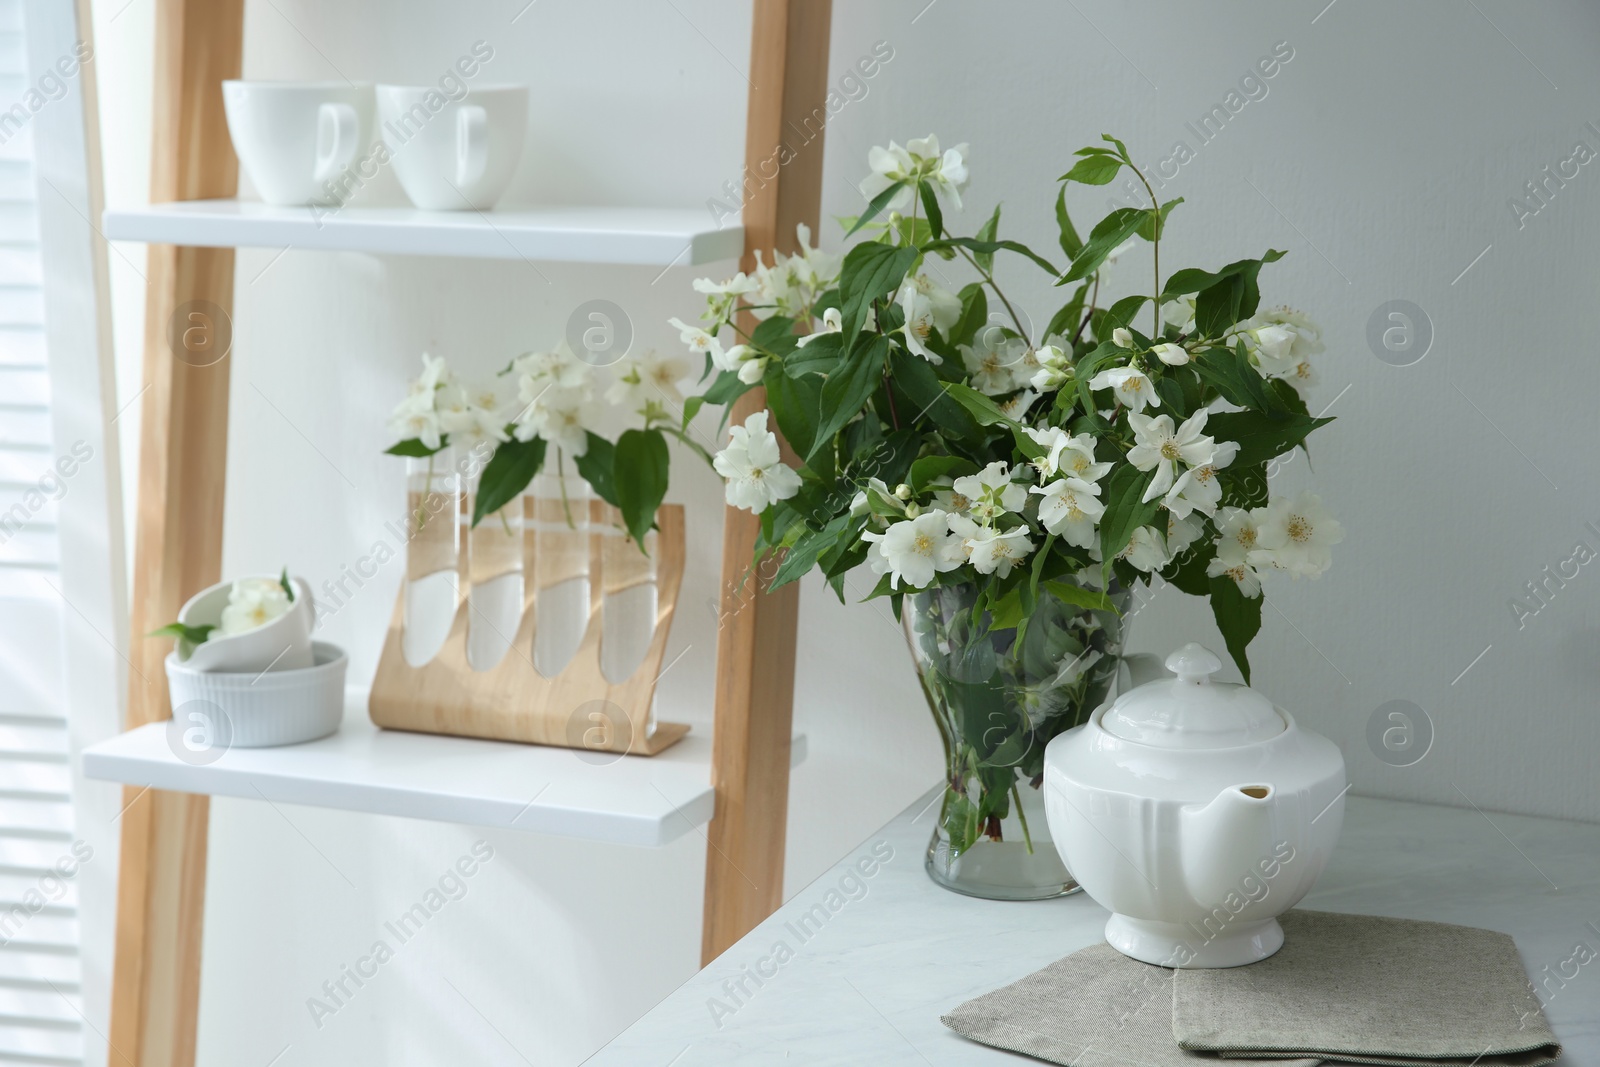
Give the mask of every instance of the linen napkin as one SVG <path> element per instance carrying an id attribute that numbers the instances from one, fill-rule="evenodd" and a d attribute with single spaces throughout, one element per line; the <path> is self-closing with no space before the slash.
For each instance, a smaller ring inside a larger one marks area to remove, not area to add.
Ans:
<path id="1" fill-rule="evenodd" d="M 1206 1057 L 1180 1050 L 1172 1034 L 1173 971 L 1135 961 L 1102 943 L 1082 950 L 1012 984 L 962 1004 L 941 1019 L 944 1024 L 961 1035 L 984 1044 L 1072 1067 L 1194 1067 Z M 1271 1067 L 1313 1067 L 1320 1061 L 1314 1057 L 1273 1058 Z M 1241 1059 L 1232 1061 L 1244 1066 L 1252 1061 Z"/>
<path id="2" fill-rule="evenodd" d="M 1286 934 L 1283 948 L 1269 959 L 1239 968 L 1177 971 L 1173 986 L 1171 1033 L 1181 1047 L 1225 1057 L 1297 1059 L 1309 1055 L 1340 1062 L 1412 1067 L 1535 1066 L 1552 1062 L 1562 1051 L 1544 1016 L 1510 935 L 1475 928 L 1390 918 L 1292 910 L 1279 918 Z"/>

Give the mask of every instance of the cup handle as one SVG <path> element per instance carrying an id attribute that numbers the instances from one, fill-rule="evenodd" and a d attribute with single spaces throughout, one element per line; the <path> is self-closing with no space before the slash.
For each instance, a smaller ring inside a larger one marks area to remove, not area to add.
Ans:
<path id="1" fill-rule="evenodd" d="M 327 102 L 320 105 L 318 114 L 317 155 L 313 176 L 315 181 L 324 182 L 339 173 L 352 162 L 359 148 L 358 139 L 359 120 L 355 109 L 349 103 Z"/>
<path id="2" fill-rule="evenodd" d="M 456 184 L 465 192 L 465 187 L 475 184 L 481 180 L 486 170 L 488 158 L 488 123 L 485 108 L 475 105 L 466 105 L 459 109 L 456 116 L 457 158 Z"/>

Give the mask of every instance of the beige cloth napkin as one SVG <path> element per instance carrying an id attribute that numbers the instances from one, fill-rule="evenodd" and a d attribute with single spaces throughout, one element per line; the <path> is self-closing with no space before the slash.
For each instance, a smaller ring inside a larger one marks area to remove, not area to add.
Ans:
<path id="1" fill-rule="evenodd" d="M 962 1004 L 942 1018 L 943 1023 L 964 1037 L 989 1045 L 1071 1067 L 1193 1067 L 1207 1057 L 1180 1050 L 1172 1035 L 1173 971 L 1129 959 L 1103 943 L 1079 951 L 1010 985 Z M 1274 1059 L 1271 1067 L 1316 1067 L 1318 1058 Z"/>
<path id="2" fill-rule="evenodd" d="M 1429 922 L 1309 911 L 1290 911 L 1280 919 L 1286 935 L 1283 949 L 1265 961 L 1239 968 L 1178 971 L 1173 986 L 1171 1030 L 1179 1046 L 1227 1058 L 1299 1058 L 1311 1055 L 1334 1061 L 1403 1067 L 1534 1066 L 1554 1061 L 1562 1051 L 1544 1016 L 1510 936 L 1487 930 Z"/>

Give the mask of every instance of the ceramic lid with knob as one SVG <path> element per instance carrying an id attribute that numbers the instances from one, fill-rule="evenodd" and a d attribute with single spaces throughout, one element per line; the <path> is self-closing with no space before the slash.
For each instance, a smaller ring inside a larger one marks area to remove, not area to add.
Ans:
<path id="1" fill-rule="evenodd" d="M 1221 659 L 1197 643 L 1188 643 L 1171 654 L 1164 665 L 1178 677 L 1148 682 L 1119 696 L 1101 718 L 1102 729 L 1128 741 L 1159 748 L 1200 750 L 1237 747 L 1266 741 L 1287 729 L 1286 721 L 1269 700 L 1245 686 L 1211 681 L 1211 675 L 1222 668 Z"/>

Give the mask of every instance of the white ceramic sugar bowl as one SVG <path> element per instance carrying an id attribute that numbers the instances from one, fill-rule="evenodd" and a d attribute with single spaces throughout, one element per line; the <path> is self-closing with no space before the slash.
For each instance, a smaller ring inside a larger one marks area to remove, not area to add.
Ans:
<path id="1" fill-rule="evenodd" d="M 1284 936 L 1276 918 L 1306 895 L 1330 856 L 1342 825 L 1345 773 L 1342 755 L 1332 741 L 1298 726 L 1293 717 L 1245 686 L 1210 681 L 1222 662 L 1208 650 L 1191 642 L 1167 657 L 1166 667 L 1177 676 L 1137 685 L 1094 712 L 1087 723 L 1058 736 L 1047 747 L 1044 770 L 1046 809 L 1052 837 L 1069 870 L 1094 900 L 1114 913 L 1106 927 L 1107 942 L 1131 958 L 1167 967 L 1230 967 L 1262 960 L 1281 948 Z"/>

